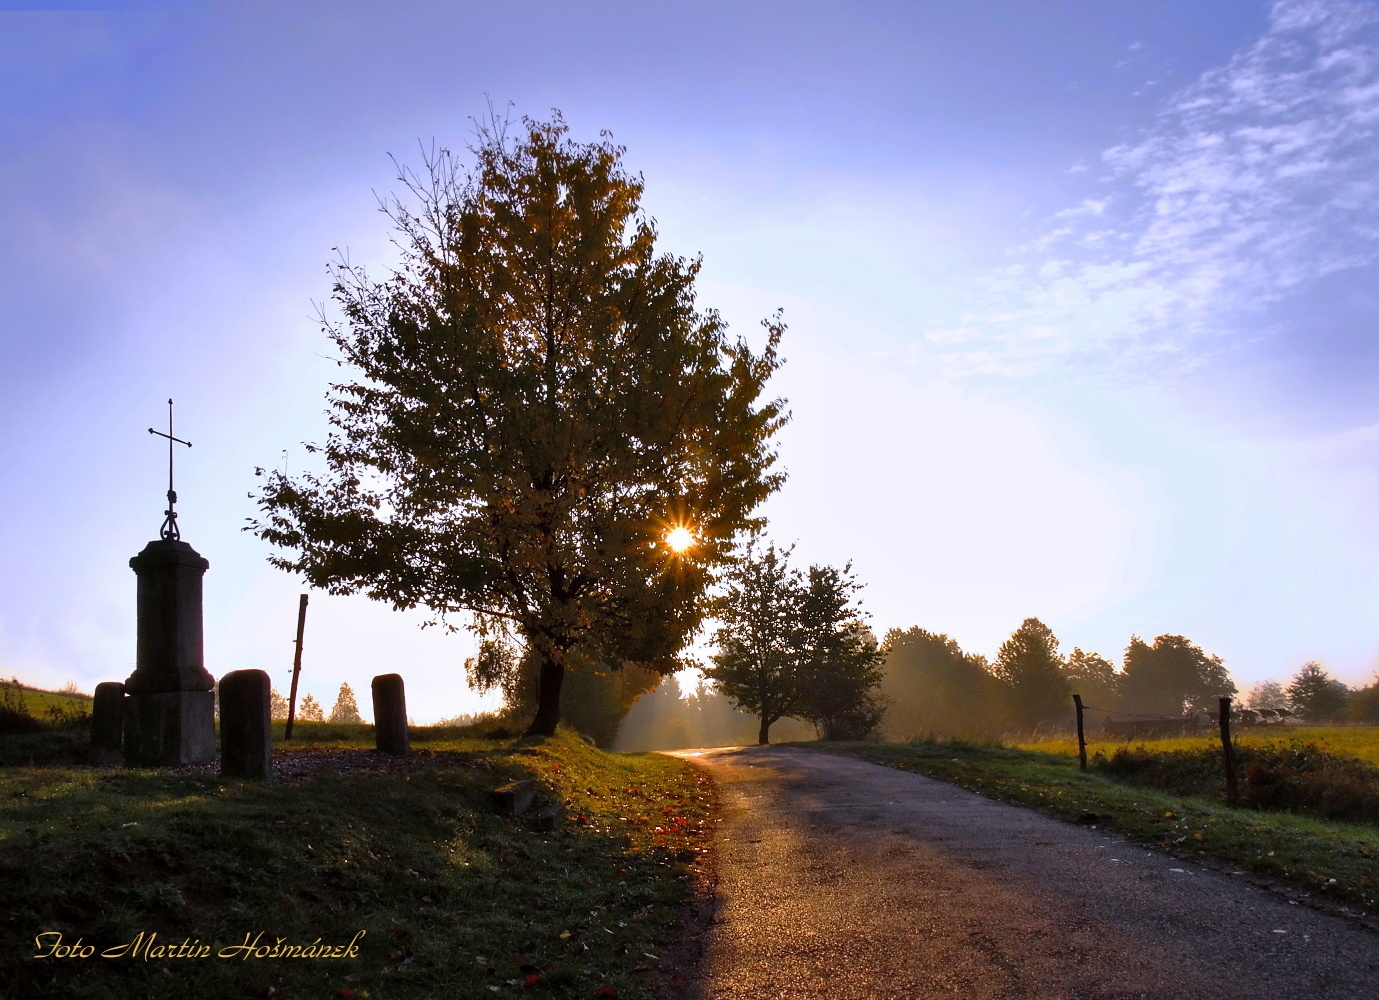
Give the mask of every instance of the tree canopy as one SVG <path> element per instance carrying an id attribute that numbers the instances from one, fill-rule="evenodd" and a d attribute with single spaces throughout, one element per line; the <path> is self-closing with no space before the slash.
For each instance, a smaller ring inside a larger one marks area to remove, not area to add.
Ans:
<path id="1" fill-rule="evenodd" d="M 883 664 L 874 633 L 866 623 L 853 597 L 861 587 L 851 572 L 851 568 L 813 565 L 808 570 L 803 604 L 803 621 L 809 644 L 809 657 L 803 666 L 800 705 L 796 715 L 814 725 L 821 739 L 862 739 L 874 735 L 884 716 L 884 701 L 875 693 L 883 675 Z"/>
<path id="2" fill-rule="evenodd" d="M 1067 680 L 1064 675 L 1064 663 L 1058 652 L 1058 640 L 1049 627 L 1036 618 L 1027 618 L 1017 630 L 1001 645 L 991 671 L 1005 689 L 1009 717 L 1016 726 L 1031 729 L 1043 722 L 1068 715 L 1071 707 Z"/>
<path id="3" fill-rule="evenodd" d="M 1178 715 L 1191 708 L 1215 711 L 1218 697 L 1235 695 L 1236 687 L 1220 657 L 1208 654 L 1181 635 L 1160 635 L 1151 646 L 1133 635 L 1125 652 L 1121 688 L 1125 705 L 1130 711 L 1170 715 Z"/>
<path id="4" fill-rule="evenodd" d="M 905 739 L 926 735 L 971 736 L 998 734 L 1002 726 L 996 710 L 998 686 L 982 655 L 965 653 L 957 642 L 945 634 L 931 632 L 918 626 L 906 630 L 892 629 L 886 634 L 882 647 L 885 671 L 880 690 L 888 700 L 886 728 L 892 738 Z"/>
<path id="5" fill-rule="evenodd" d="M 1065 660 L 1064 669 L 1070 693 L 1080 695 L 1088 708 L 1114 711 L 1120 702 L 1120 676 L 1111 662 L 1102 655 L 1075 647 Z"/>
<path id="6" fill-rule="evenodd" d="M 1302 718 L 1314 721 L 1327 721 L 1339 719 L 1345 711 L 1350 690 L 1344 683 L 1331 677 L 1321 664 L 1316 661 L 1307 661 L 1287 687 L 1288 700 Z"/>
<path id="7" fill-rule="evenodd" d="M 516 639 L 540 661 L 538 705 L 531 732 L 554 732 L 566 666 L 633 663 L 667 673 L 703 617 L 702 596 L 741 532 L 761 527 L 752 512 L 781 482 L 772 438 L 788 417 L 782 401 L 759 401 L 766 382 L 779 365 L 780 317 L 766 321 L 765 347 L 757 354 L 694 298 L 700 262 L 657 252 L 655 224 L 640 211 L 642 181 L 623 168 L 623 149 L 610 141 L 575 143 L 558 113 L 547 123 L 524 118 L 514 137 L 504 121 L 479 127 L 467 171 L 445 149 L 426 156 L 424 172 L 399 171 L 408 196 L 383 202 L 401 259 L 392 277 L 377 281 L 343 257 L 333 268 L 333 297 L 343 319 L 324 323 L 353 379 L 331 386 L 328 441 L 308 449 L 324 457 L 324 473 L 267 473 L 252 530 L 281 550 L 271 561 L 334 593 L 363 592 L 400 609 L 423 606 L 443 617 L 463 611 L 479 635 Z M 695 544 L 678 553 L 665 540 L 675 527 L 688 528 Z"/>

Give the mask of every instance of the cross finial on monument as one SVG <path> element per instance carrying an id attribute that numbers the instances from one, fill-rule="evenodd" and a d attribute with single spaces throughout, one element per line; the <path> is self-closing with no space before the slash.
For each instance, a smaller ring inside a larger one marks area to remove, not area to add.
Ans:
<path id="1" fill-rule="evenodd" d="M 168 506 L 159 536 L 164 539 L 180 539 L 180 532 L 177 525 L 177 516 L 175 512 L 176 493 L 173 487 L 173 442 L 183 444 L 190 448 L 191 442 L 173 437 L 173 401 L 170 397 L 168 401 L 169 411 L 169 431 L 165 434 L 150 427 L 147 432 L 154 435 L 162 436 L 168 439 L 169 459 L 169 484 L 167 494 Z"/>

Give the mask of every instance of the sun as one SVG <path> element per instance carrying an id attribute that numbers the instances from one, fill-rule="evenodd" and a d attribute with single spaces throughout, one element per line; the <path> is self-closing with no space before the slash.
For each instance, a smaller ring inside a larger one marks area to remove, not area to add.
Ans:
<path id="1" fill-rule="evenodd" d="M 665 542 L 673 552 L 682 553 L 695 544 L 695 536 L 685 527 L 679 526 L 668 532 L 665 537 Z"/>

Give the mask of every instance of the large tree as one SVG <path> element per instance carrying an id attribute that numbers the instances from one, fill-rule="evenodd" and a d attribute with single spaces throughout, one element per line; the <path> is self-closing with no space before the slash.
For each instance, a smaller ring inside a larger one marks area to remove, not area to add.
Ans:
<path id="1" fill-rule="evenodd" d="M 550 123 L 524 119 L 514 138 L 502 121 L 479 128 L 467 171 L 445 150 L 425 158 L 425 171 L 398 175 L 409 194 L 384 203 L 401 259 L 392 276 L 378 281 L 344 259 L 333 267 L 333 296 L 343 319 L 324 324 L 353 378 L 330 388 L 330 427 L 323 474 L 267 474 L 253 531 L 282 550 L 273 563 L 335 593 L 362 591 L 397 608 L 424 606 L 442 617 L 464 611 L 480 636 L 516 639 L 540 661 L 538 705 L 530 732 L 549 735 L 559 720 L 561 688 L 567 665 L 637 663 L 659 673 L 669 672 L 703 614 L 700 598 L 740 532 L 761 527 L 752 512 L 783 480 L 774 465 L 773 435 L 787 418 L 781 401 L 760 402 L 766 381 L 777 367 L 781 322 L 770 319 L 760 354 L 729 335 L 717 312 L 698 308 L 694 288 L 700 262 L 657 252 L 655 224 L 638 207 L 643 183 L 622 166 L 623 149 L 608 141 L 576 143 L 558 113 Z M 666 538 L 675 527 L 688 527 L 694 544 L 680 553 Z"/>
<path id="2" fill-rule="evenodd" d="M 882 647 L 885 673 L 879 691 L 889 702 L 886 717 L 887 731 L 893 738 L 906 739 L 928 735 L 977 736 L 997 734 L 1001 727 L 995 711 L 999 689 L 982 655 L 965 653 L 957 642 L 946 635 L 933 633 L 916 626 L 907 630 L 893 629 L 886 634 Z"/>
<path id="3" fill-rule="evenodd" d="M 1191 708 L 1215 710 L 1219 697 L 1235 695 L 1236 687 L 1220 657 L 1206 653 L 1181 635 L 1161 635 L 1156 638 L 1152 646 L 1133 635 L 1125 652 L 1121 682 L 1121 689 L 1125 706 L 1131 711 L 1167 715 L 1179 715 Z"/>
<path id="4" fill-rule="evenodd" d="M 1000 647 L 991 672 L 1004 687 L 1010 720 L 1020 727 L 1032 729 L 1041 723 L 1067 715 L 1071 708 L 1067 679 L 1064 675 L 1064 661 L 1058 653 L 1058 640 L 1048 626 L 1036 618 L 1028 618 Z"/>

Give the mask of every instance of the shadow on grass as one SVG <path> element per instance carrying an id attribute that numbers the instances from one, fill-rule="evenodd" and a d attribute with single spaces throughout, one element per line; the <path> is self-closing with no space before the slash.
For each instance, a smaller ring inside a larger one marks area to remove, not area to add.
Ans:
<path id="1" fill-rule="evenodd" d="M 0 884 L 6 885 L 8 939 L 18 945 L 0 957 L 8 997 L 235 996 L 312 997 L 382 995 L 393 997 L 475 996 L 493 986 L 589 996 L 605 985 L 623 997 L 650 996 L 654 976 L 644 956 L 676 936 L 693 848 L 689 831 L 699 820 L 695 779 L 681 763 L 658 757 L 611 757 L 565 735 L 552 740 L 480 745 L 434 742 L 414 758 L 388 761 L 366 749 L 342 749 L 363 766 L 330 768 L 293 783 L 259 784 L 199 773 L 31 767 L 8 768 L 0 811 Z M 490 790 L 513 777 L 535 777 L 566 803 L 571 818 L 557 830 L 542 831 L 493 811 Z M 354 941 L 353 956 L 287 958 L 273 946 L 346 947 Z M 668 810 L 686 822 L 659 823 Z M 76 947 L 75 957 L 59 958 L 60 949 Z"/>

